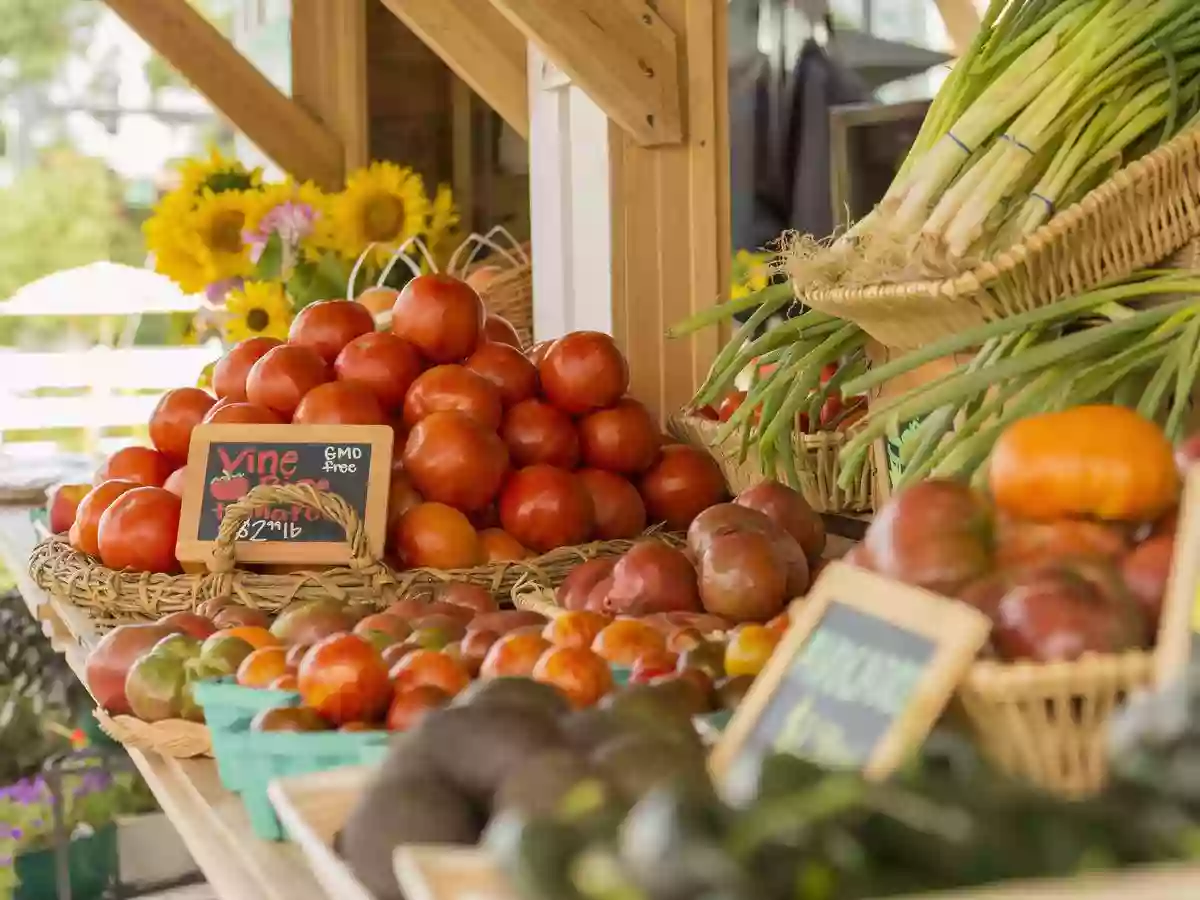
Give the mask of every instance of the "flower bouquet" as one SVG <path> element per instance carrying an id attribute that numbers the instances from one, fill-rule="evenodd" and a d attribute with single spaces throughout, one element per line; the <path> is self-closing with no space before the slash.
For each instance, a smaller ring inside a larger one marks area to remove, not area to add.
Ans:
<path id="1" fill-rule="evenodd" d="M 458 216 L 449 187 L 441 186 L 431 198 L 419 174 L 391 162 L 376 162 L 351 174 L 341 192 L 327 193 L 310 183 L 263 182 L 261 169 L 250 170 L 214 151 L 208 160 L 189 160 L 180 169 L 180 184 L 162 198 L 143 228 L 156 270 L 174 280 L 187 293 L 203 293 L 207 302 L 188 337 L 194 341 L 218 333 L 226 346 L 257 335 L 285 339 L 294 313 L 317 300 L 345 297 L 378 280 L 399 289 L 414 273 L 445 263 L 457 244 Z M 388 265 L 398 254 L 408 257 L 407 265 Z"/>

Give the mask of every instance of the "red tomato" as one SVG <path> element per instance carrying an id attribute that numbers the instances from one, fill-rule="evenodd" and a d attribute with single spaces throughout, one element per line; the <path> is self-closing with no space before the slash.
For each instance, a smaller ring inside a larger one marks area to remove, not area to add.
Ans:
<path id="1" fill-rule="evenodd" d="M 650 520 L 654 522 L 665 522 L 673 530 L 685 530 L 700 512 L 728 498 L 728 492 L 721 470 L 707 453 L 682 444 L 673 444 L 663 448 L 659 461 L 643 476 L 640 486 Z"/>
<path id="2" fill-rule="evenodd" d="M 820 377 L 821 384 L 825 384 L 837 373 L 839 366 L 835 363 L 829 363 L 823 366 Z"/>
<path id="3" fill-rule="evenodd" d="M 520 338 L 514 326 L 505 318 L 495 314 L 488 313 L 485 320 L 484 333 L 485 340 L 496 343 L 506 344 L 520 350 L 522 346 Z"/>
<path id="4" fill-rule="evenodd" d="M 843 402 L 841 397 L 837 395 L 830 395 L 825 401 L 821 409 L 819 419 L 821 430 L 828 429 L 841 414 L 844 407 Z"/>
<path id="5" fill-rule="evenodd" d="M 96 478 L 97 483 L 114 479 L 131 481 L 148 486 L 162 486 L 171 473 L 177 466 L 160 451 L 145 447 L 135 446 L 120 449 L 112 454 L 98 472 Z"/>
<path id="6" fill-rule="evenodd" d="M 218 398 L 234 401 L 244 401 L 246 397 L 246 380 L 251 367 L 270 350 L 281 345 L 282 341 L 269 337 L 254 337 L 241 342 L 227 352 L 215 365 L 212 376 L 214 392 Z"/>
<path id="7" fill-rule="evenodd" d="M 595 512 L 594 539 L 606 541 L 635 538 L 646 529 L 647 521 L 646 509 L 640 494 L 631 482 L 619 475 L 598 469 L 584 469 L 578 475 L 591 496 Z"/>
<path id="8" fill-rule="evenodd" d="M 420 421 L 410 432 L 403 454 L 403 464 L 415 487 L 425 499 L 444 503 L 464 511 L 481 510 L 490 504 L 499 490 L 508 468 L 509 456 L 504 444 L 496 434 L 460 412 L 434 412 Z"/>
<path id="9" fill-rule="evenodd" d="M 106 567 L 117 570 L 128 569 L 145 572 L 173 573 L 178 570 L 175 548 L 178 533 L 181 503 L 180 497 L 162 488 L 140 487 L 124 492 L 112 502 L 100 518 L 98 532 L 99 555 Z"/>
<path id="10" fill-rule="evenodd" d="M 446 692 L 432 685 L 423 684 L 397 691 L 387 714 L 387 726 L 389 731 L 405 731 L 411 729 L 430 711 L 443 707 L 452 698 Z"/>
<path id="11" fill-rule="evenodd" d="M 69 541 L 72 547 L 78 551 L 93 556 L 99 556 L 98 532 L 101 516 L 116 499 L 126 492 L 142 486 L 138 483 L 130 480 L 109 480 L 101 483 L 82 498 L 77 509 L 75 520 L 69 530 Z"/>
<path id="12" fill-rule="evenodd" d="M 192 430 L 201 423 L 216 401 L 212 396 L 197 388 L 180 388 L 166 392 L 159 401 L 151 415 L 149 425 L 150 437 L 156 448 L 177 465 L 181 464 L 187 460 Z"/>
<path id="13" fill-rule="evenodd" d="M 500 517 L 504 529 L 526 547 L 543 552 L 588 541 L 593 529 L 595 513 L 591 497 L 582 480 L 573 473 L 547 465 L 535 465 L 516 472 L 503 487 L 499 502 Z"/>
<path id="14" fill-rule="evenodd" d="M 472 354 L 482 339 L 485 315 L 484 304 L 475 290 L 459 279 L 443 274 L 421 275 L 409 281 L 400 293 L 393 308 L 392 332 L 410 342 L 429 361 L 440 364 L 460 362 Z"/>
<path id="15" fill-rule="evenodd" d="M 326 382 L 309 391 L 296 409 L 292 421 L 296 424 L 363 425 L 390 425 L 387 415 L 373 393 L 366 387 L 353 382 Z"/>
<path id="16" fill-rule="evenodd" d="M 464 513 L 439 502 L 418 503 L 398 518 L 392 544 L 405 566 L 415 568 L 430 568 L 448 571 L 475 567 L 483 563 L 484 557 L 478 534 Z"/>
<path id="17" fill-rule="evenodd" d="M 627 362 L 611 337 L 598 332 L 581 331 L 568 334 L 553 343 L 538 367 L 544 395 L 554 406 L 571 415 L 580 415 L 613 405 L 626 393 L 629 385 L 629 372 Z"/>
<path id="18" fill-rule="evenodd" d="M 298 688 L 304 705 L 315 710 L 327 719 L 338 725 L 354 722 L 372 722 L 382 720 L 388 710 L 393 692 L 387 669 L 379 654 L 368 642 L 353 634 L 337 634 L 318 642 L 304 656 L 297 675 Z"/>
<path id="19" fill-rule="evenodd" d="M 746 400 L 747 392 L 741 391 L 735 391 L 727 395 L 718 408 L 717 417 L 719 421 L 724 422 L 729 421 Z M 753 417 L 754 422 L 759 422 L 761 415 L 761 408 L 754 410 Z"/>
<path id="20" fill-rule="evenodd" d="M 373 332 L 364 334 L 348 343 L 335 360 L 334 369 L 339 380 L 356 382 L 369 388 L 387 411 L 395 411 L 403 404 L 406 393 L 421 371 L 422 364 L 416 349 L 406 341 L 387 332 Z"/>
<path id="21" fill-rule="evenodd" d="M 518 403 L 509 409 L 505 415 L 500 433 L 508 448 L 515 466 L 523 467 L 540 463 L 570 469 L 578 464 L 580 456 L 580 444 L 578 432 L 570 418 L 546 402 L 531 398 Z"/>
<path id="22" fill-rule="evenodd" d="M 579 430 L 584 464 L 590 467 L 623 474 L 633 475 L 645 471 L 655 462 L 660 446 L 660 428 L 645 406 L 631 398 L 624 398 L 611 408 L 593 412 L 580 421 Z"/>
<path id="23" fill-rule="evenodd" d="M 493 383 L 479 374 L 461 365 L 449 364 L 433 367 L 420 375 L 413 383 L 404 401 L 404 424 L 410 429 L 432 412 L 458 411 L 473 419 L 493 432 L 500 426 L 503 407 L 500 392 Z"/>
<path id="24" fill-rule="evenodd" d="M 346 345 L 356 338 L 375 330 L 374 320 L 369 310 L 359 302 L 335 299 L 315 302 L 303 308 L 296 316 L 289 329 L 289 344 L 308 347 L 318 353 L 326 363 L 333 363 Z"/>
<path id="25" fill-rule="evenodd" d="M 466 367 L 489 381 L 497 388 L 503 404 L 506 408 L 534 396 L 538 387 L 537 367 L 516 348 L 507 344 L 487 342 L 481 345 L 467 361 Z"/>
<path id="26" fill-rule="evenodd" d="M 230 402 L 221 401 L 212 408 L 204 420 L 206 424 L 282 424 L 286 421 L 271 409 L 246 402 Z"/>
<path id="27" fill-rule="evenodd" d="M 247 377 L 246 394 L 251 403 L 268 408 L 289 420 L 305 396 L 314 388 L 330 380 L 330 373 L 322 357 L 310 347 L 282 345 L 268 351 L 251 368 Z"/>

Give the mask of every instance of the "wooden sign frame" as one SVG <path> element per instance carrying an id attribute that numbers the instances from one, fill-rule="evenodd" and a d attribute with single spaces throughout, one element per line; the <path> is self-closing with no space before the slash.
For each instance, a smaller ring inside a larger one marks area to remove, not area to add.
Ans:
<path id="1" fill-rule="evenodd" d="M 387 511 L 394 433 L 389 425 L 266 425 L 217 424 L 196 426 L 190 444 L 176 553 L 182 563 L 208 563 L 212 559 L 215 541 L 198 539 L 209 450 L 213 443 L 369 444 L 371 448 L 365 512 L 362 519 L 370 549 L 377 559 L 382 558 L 386 537 Z M 351 552 L 347 541 L 331 542 L 238 541 L 235 546 L 236 560 L 250 564 L 277 563 L 315 565 L 343 565 L 351 562 Z"/>
<path id="2" fill-rule="evenodd" d="M 518 900 L 517 893 L 490 853 L 481 847 L 441 845 L 405 845 L 397 848 L 394 854 L 395 874 L 404 896 L 413 900 Z"/>
<path id="3" fill-rule="evenodd" d="M 1186 476 L 1172 558 L 1171 571 L 1163 601 L 1155 654 L 1155 683 L 1163 687 L 1182 675 L 1188 666 L 1200 628 L 1200 465 L 1194 465 Z"/>
<path id="4" fill-rule="evenodd" d="M 903 714 L 893 722 L 862 771 L 868 778 L 883 779 L 902 763 L 914 747 L 927 736 L 986 641 L 992 625 L 984 614 L 960 602 L 884 578 L 837 561 L 826 568 L 805 599 L 793 604 L 790 628 L 734 715 L 708 762 L 717 785 L 723 784 L 778 688 L 783 684 L 793 663 L 835 602 L 930 640 L 936 646 L 935 656 L 915 687 L 914 695 Z"/>

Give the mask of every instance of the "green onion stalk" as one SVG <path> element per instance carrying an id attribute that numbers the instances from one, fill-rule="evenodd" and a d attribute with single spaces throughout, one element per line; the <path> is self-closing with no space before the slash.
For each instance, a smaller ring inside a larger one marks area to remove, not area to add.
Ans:
<path id="1" fill-rule="evenodd" d="M 1200 367 L 1200 276 L 1182 271 L 1143 273 L 1039 309 L 958 333 L 848 380 L 842 387 L 847 394 L 871 391 L 887 381 L 943 357 L 974 351 L 974 357 L 946 374 L 870 408 L 868 416 L 842 448 L 840 479 L 848 487 L 860 474 L 873 442 L 897 431 L 903 424 L 919 419 L 922 425 L 901 447 L 902 479 L 898 488 L 928 476 L 970 477 L 979 473 L 997 436 L 1012 422 L 1031 414 L 1093 403 L 1118 403 L 1161 423 L 1172 440 L 1180 440 Z"/>

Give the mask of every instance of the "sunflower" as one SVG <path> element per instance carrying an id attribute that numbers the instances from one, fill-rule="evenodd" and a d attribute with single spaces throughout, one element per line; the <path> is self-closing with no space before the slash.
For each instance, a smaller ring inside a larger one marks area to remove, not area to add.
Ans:
<path id="1" fill-rule="evenodd" d="M 155 271 L 172 279 L 187 293 L 198 293 L 205 288 L 207 281 L 204 264 L 194 251 L 185 222 L 190 213 L 190 204 L 181 203 L 178 196 L 168 195 L 161 200 L 154 213 L 143 225 L 147 249 L 153 258 Z"/>
<path id="2" fill-rule="evenodd" d="M 240 288 L 230 292 L 226 301 L 227 316 L 223 328 L 226 343 L 233 344 L 252 337 L 263 336 L 286 340 L 293 311 L 292 304 L 280 283 L 248 281 Z"/>
<path id="3" fill-rule="evenodd" d="M 243 231 L 247 223 L 259 217 L 264 195 L 261 191 L 229 191 L 214 193 L 206 189 L 181 226 L 186 229 L 187 245 L 202 267 L 206 284 L 236 277 L 244 277 L 253 273 L 254 267 Z"/>
<path id="4" fill-rule="evenodd" d="M 223 193 L 227 191 L 243 191 L 257 188 L 261 185 L 262 171 L 260 167 L 249 171 L 239 161 L 224 158 L 215 146 L 210 149 L 209 159 L 188 159 L 179 166 L 181 182 L 178 192 L 190 198 L 200 197 L 206 190 L 214 193 Z"/>
<path id="5" fill-rule="evenodd" d="M 444 266 L 457 245 L 457 229 L 460 219 L 450 188 L 441 184 L 433 201 L 427 231 L 427 238 L 430 251 L 439 264 Z"/>
<path id="6" fill-rule="evenodd" d="M 382 265 L 396 248 L 409 238 L 422 233 L 426 227 L 430 206 L 421 178 L 410 169 L 388 162 L 376 162 L 350 176 L 345 189 L 331 200 L 335 246 L 345 258 L 356 259 L 371 242 L 380 245 L 372 248 L 369 260 L 373 266 Z"/>

